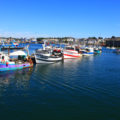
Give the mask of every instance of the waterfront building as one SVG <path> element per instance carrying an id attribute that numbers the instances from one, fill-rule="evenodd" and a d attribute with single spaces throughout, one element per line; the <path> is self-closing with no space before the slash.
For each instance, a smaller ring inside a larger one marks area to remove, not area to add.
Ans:
<path id="1" fill-rule="evenodd" d="M 105 38 L 105 42 L 107 47 L 120 47 L 120 37 L 113 37 L 109 38 Z"/>

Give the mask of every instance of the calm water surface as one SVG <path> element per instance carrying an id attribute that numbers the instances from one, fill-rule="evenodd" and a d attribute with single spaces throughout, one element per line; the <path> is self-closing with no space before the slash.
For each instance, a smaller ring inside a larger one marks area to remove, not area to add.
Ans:
<path id="1" fill-rule="evenodd" d="M 0 119 L 3 120 L 62 120 L 120 120 L 120 56 L 106 50 L 104 50 L 102 54 L 94 56 L 89 57 L 85 57 L 77 59 L 67 60 L 58 63 L 46 65 L 41 65 L 39 64 L 35 65 L 33 69 L 26 69 L 22 70 L 5 72 L 0 74 Z"/>

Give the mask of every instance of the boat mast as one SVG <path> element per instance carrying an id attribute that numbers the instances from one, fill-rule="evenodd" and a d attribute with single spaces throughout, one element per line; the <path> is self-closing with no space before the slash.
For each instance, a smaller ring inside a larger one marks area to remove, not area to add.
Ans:
<path id="1" fill-rule="evenodd" d="M 42 45 L 43 49 L 44 51 L 45 49 L 46 39 L 45 41 L 44 39 L 44 44 Z"/>
<path id="2" fill-rule="evenodd" d="M 27 46 L 27 50 L 26 48 L 27 54 L 28 57 L 29 55 L 29 48 L 28 50 L 29 46 L 28 44 Z"/>

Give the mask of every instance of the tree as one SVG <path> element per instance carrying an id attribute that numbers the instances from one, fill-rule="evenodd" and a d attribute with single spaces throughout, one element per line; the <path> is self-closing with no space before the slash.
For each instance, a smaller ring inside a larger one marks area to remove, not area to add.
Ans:
<path id="1" fill-rule="evenodd" d="M 103 39 L 103 37 L 98 37 L 98 39 Z"/>
<path id="2" fill-rule="evenodd" d="M 95 37 L 90 37 L 87 39 L 98 39 Z"/>
<path id="3" fill-rule="evenodd" d="M 113 39 L 117 37 L 113 36 L 111 38 Z"/>
<path id="4" fill-rule="evenodd" d="M 45 38 L 37 38 L 37 42 L 42 43 L 43 43 L 43 39 Z"/>

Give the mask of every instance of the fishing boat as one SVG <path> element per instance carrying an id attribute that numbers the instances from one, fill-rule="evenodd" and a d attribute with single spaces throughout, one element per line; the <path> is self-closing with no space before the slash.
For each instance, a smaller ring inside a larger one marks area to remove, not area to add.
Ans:
<path id="1" fill-rule="evenodd" d="M 94 48 L 94 54 L 100 54 L 102 51 L 100 48 Z"/>
<path id="2" fill-rule="evenodd" d="M 86 48 L 80 52 L 82 52 L 82 55 L 87 56 L 94 55 L 94 48 L 92 47 L 87 47 L 89 48 Z"/>
<path id="3" fill-rule="evenodd" d="M 68 59 L 81 57 L 82 55 L 79 50 L 80 49 L 74 46 L 68 46 L 64 49 L 63 54 L 64 52 L 64 59 Z"/>
<path id="4" fill-rule="evenodd" d="M 37 49 L 35 52 L 35 59 L 36 63 L 52 63 L 60 61 L 64 60 L 63 59 L 63 54 L 61 49 L 55 49 L 57 48 L 52 49 L 54 48 L 49 48 L 45 47 L 45 43 L 44 42 L 43 47 L 42 49 Z"/>
<path id="5" fill-rule="evenodd" d="M 110 49 L 109 45 L 108 47 L 105 48 Z"/>
<path id="6" fill-rule="evenodd" d="M 11 55 L 2 53 L 0 55 L 0 71 L 4 71 L 13 70 L 22 69 L 26 68 L 33 67 L 33 63 L 30 57 L 29 57 L 22 51 L 16 51 L 12 53 L 9 54 Z M 13 58 L 14 55 L 16 57 Z M 12 59 L 11 57 L 12 56 Z"/>
<path id="7" fill-rule="evenodd" d="M 24 49 L 24 47 L 22 47 L 19 45 L 20 44 L 15 41 L 11 41 L 13 42 L 10 42 L 10 44 L 6 44 L 3 42 L 2 41 L 1 49 L 2 51 L 7 50 L 9 49 L 14 50 Z"/>
<path id="8" fill-rule="evenodd" d="M 116 49 L 113 45 L 113 47 L 106 47 L 107 49 L 111 49 L 115 50 Z"/>

